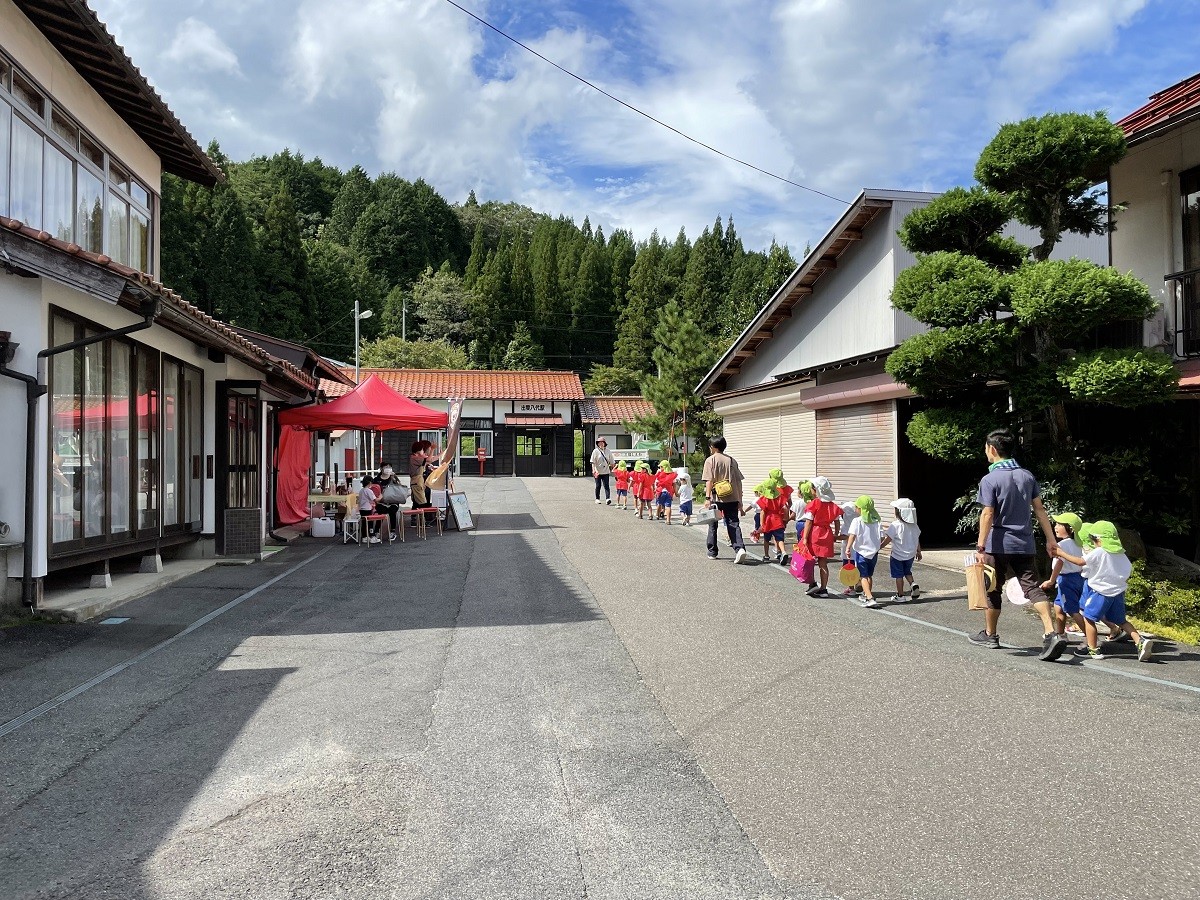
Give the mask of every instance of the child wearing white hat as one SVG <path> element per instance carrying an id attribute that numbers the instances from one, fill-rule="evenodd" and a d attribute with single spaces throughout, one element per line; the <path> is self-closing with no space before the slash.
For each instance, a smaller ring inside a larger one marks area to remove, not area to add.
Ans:
<path id="1" fill-rule="evenodd" d="M 909 582 L 912 600 L 919 599 L 920 589 L 912 574 L 913 563 L 921 559 L 920 535 L 915 504 L 911 499 L 899 498 L 892 502 L 894 519 L 883 531 L 880 550 L 891 544 L 890 561 L 890 574 L 896 581 L 895 603 L 908 603 L 904 588 L 905 581 Z"/>

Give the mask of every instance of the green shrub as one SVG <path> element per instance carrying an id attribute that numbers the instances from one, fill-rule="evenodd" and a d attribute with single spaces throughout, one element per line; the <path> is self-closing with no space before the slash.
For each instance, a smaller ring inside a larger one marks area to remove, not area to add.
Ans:
<path id="1" fill-rule="evenodd" d="M 891 297 L 892 305 L 922 322 L 938 327 L 950 327 L 970 324 L 995 311 L 1008 301 L 1004 278 L 981 259 L 955 252 L 938 252 L 921 257 L 915 265 L 903 271 L 897 276 Z"/>
<path id="2" fill-rule="evenodd" d="M 1167 400 L 1174 394 L 1178 380 L 1178 372 L 1169 356 L 1153 350 L 1108 349 L 1078 355 L 1059 369 L 1059 381 L 1068 388 L 1074 400 L 1101 403 L 1121 407 L 1130 408 Z"/>
<path id="3" fill-rule="evenodd" d="M 1126 595 L 1127 608 L 1131 614 L 1137 616 L 1139 621 L 1138 627 L 1169 638 L 1190 643 L 1200 643 L 1200 587 L 1185 582 L 1155 579 L 1148 574 L 1144 560 L 1134 561 Z"/>
<path id="4" fill-rule="evenodd" d="M 1013 315 L 1025 325 L 1044 327 L 1054 334 L 1066 336 L 1084 333 L 1099 324 L 1128 319 L 1146 319 L 1156 307 L 1147 287 L 1137 277 L 1081 259 L 1041 261 L 1024 265 L 1009 278 Z"/>
<path id="5" fill-rule="evenodd" d="M 953 463 L 968 463 L 980 461 L 985 438 L 990 431 L 1007 424 L 1002 417 L 995 414 L 986 407 L 972 406 L 964 408 L 942 407 L 919 411 L 913 417 L 906 429 L 906 435 L 913 446 L 934 458 Z"/>
<path id="6" fill-rule="evenodd" d="M 1016 337 L 1010 324 L 991 320 L 943 330 L 934 330 L 908 338 L 890 354 L 885 364 L 886 371 L 897 381 L 909 387 L 922 396 L 932 399 L 942 399 L 975 392 L 990 380 L 1005 377 L 1016 347 Z"/>

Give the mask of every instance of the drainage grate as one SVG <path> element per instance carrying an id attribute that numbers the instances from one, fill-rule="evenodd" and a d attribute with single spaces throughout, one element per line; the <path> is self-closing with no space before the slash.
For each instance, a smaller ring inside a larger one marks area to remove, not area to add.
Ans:
<path id="1" fill-rule="evenodd" d="M 122 624 L 130 620 L 131 617 L 110 617 L 99 622 L 100 625 L 117 625 Z"/>

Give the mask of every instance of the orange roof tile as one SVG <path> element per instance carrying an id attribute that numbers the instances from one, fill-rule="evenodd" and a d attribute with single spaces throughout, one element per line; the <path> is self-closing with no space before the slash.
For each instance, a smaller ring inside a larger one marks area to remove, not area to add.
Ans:
<path id="1" fill-rule="evenodd" d="M 411 399 L 422 400 L 453 398 L 472 399 L 554 400 L 564 401 L 585 399 L 582 386 L 577 373 L 558 371 L 513 371 L 362 368 L 360 378 L 376 374 L 390 387 Z M 339 396 L 352 388 L 322 378 L 321 388 L 329 396 Z M 345 370 L 353 380 L 353 368 Z"/>
<path id="2" fill-rule="evenodd" d="M 588 397 L 579 405 L 582 424 L 617 424 L 638 419 L 653 413 L 653 406 L 641 396 L 633 395 Z"/>
<path id="3" fill-rule="evenodd" d="M 1147 104 L 1115 123 L 1124 131 L 1127 141 L 1132 142 L 1148 137 L 1155 132 L 1181 118 L 1190 118 L 1200 112 L 1200 72 L 1151 96 Z"/>

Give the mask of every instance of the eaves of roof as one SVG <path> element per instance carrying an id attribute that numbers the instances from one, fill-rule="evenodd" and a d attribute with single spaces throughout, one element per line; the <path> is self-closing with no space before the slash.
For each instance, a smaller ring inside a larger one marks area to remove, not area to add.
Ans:
<path id="1" fill-rule="evenodd" d="M 1151 96 L 1145 105 L 1119 120 L 1116 124 L 1123 130 L 1128 144 L 1132 146 L 1151 139 L 1163 133 L 1200 117 L 1200 72 Z"/>
<path id="2" fill-rule="evenodd" d="M 873 189 L 864 189 L 832 227 L 764 306 L 696 387 L 696 393 L 702 396 L 720 385 L 772 338 L 776 327 L 792 317 L 795 307 L 813 293 L 815 284 L 824 274 L 837 268 L 839 258 L 852 246 L 862 239 L 865 228 L 884 210 L 889 209 L 895 200 L 930 200 L 938 195 L 930 193 Z"/>
<path id="3" fill-rule="evenodd" d="M 203 345 L 226 352 L 269 374 L 277 374 L 305 394 L 316 389 L 318 381 L 291 363 L 274 356 L 236 332 L 232 327 L 207 314 L 150 276 L 114 261 L 108 256 L 85 251 L 77 245 L 56 239 L 47 232 L 31 228 L 16 220 L 0 216 L 0 228 L 39 243 L 75 260 L 78 265 L 91 265 L 124 278 L 127 283 L 126 293 L 122 296 L 123 305 L 137 309 L 136 296 L 148 294 L 163 301 L 163 307 L 156 323 Z"/>
<path id="4" fill-rule="evenodd" d="M 563 371 L 403 369 L 361 368 L 361 377 L 376 373 L 389 387 L 414 400 L 426 400 L 452 398 L 476 399 L 568 401 L 584 400 L 584 393 L 577 373 Z M 322 381 L 322 389 L 333 396 L 346 391 L 331 382 Z M 346 373 L 353 377 L 353 368 Z"/>
<path id="5" fill-rule="evenodd" d="M 93 88 L 100 96 L 160 158 L 164 170 L 194 182 L 210 186 L 224 180 L 224 173 L 206 154 L 84 0 L 14 0 L 15 4 L 66 60 Z"/>

